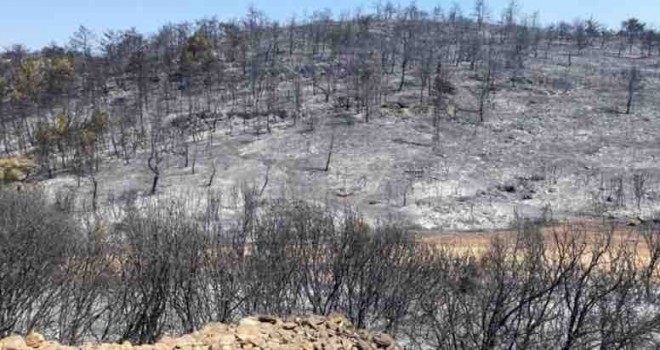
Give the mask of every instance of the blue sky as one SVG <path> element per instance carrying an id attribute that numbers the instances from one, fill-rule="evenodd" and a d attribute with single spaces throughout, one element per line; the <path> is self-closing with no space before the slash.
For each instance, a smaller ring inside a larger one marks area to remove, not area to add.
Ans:
<path id="1" fill-rule="evenodd" d="M 296 13 L 299 17 L 319 9 L 330 8 L 336 15 L 343 10 L 353 9 L 359 6 L 365 9 L 371 9 L 376 0 L 255 0 L 249 1 L 237 0 L 231 1 L 221 0 L 0 0 L 0 48 L 16 43 L 22 43 L 33 49 L 42 47 L 52 41 L 66 45 L 71 34 L 81 24 L 99 33 L 108 29 L 126 29 L 132 27 L 144 32 L 152 32 L 165 23 L 215 16 L 221 19 L 238 17 L 244 14 L 250 3 L 266 13 L 270 18 L 285 19 Z M 636 16 L 658 28 L 660 24 L 660 0 L 518 0 L 524 14 L 539 10 L 542 22 L 556 21 L 562 19 L 570 21 L 578 17 L 587 18 L 592 16 L 598 20 L 611 26 L 618 26 L 621 20 L 630 16 Z M 418 7 L 429 9 L 438 4 L 446 9 L 454 2 L 459 3 L 466 13 L 470 12 L 473 0 L 416 0 Z M 494 18 L 498 18 L 507 0 L 486 0 Z M 410 3 L 406 0 L 400 4 Z"/>

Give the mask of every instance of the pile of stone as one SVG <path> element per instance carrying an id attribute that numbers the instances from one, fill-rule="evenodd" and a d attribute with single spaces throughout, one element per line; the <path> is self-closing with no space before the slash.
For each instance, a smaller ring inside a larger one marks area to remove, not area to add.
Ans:
<path id="1" fill-rule="evenodd" d="M 293 317 L 282 319 L 271 316 L 259 316 L 244 318 L 237 324 L 230 325 L 218 323 L 209 324 L 196 332 L 178 337 L 164 336 L 155 344 L 134 346 L 128 342 L 107 344 L 86 344 L 77 347 L 65 346 L 53 341 L 48 341 L 39 333 L 31 333 L 26 336 L 11 336 L 0 340 L 0 350 L 177 350 L 192 350 L 277 349 L 324 350 L 376 350 L 380 349 L 395 350 L 401 349 L 388 334 L 371 334 L 363 330 L 356 330 L 343 315 L 333 314 L 326 317 L 318 316 Z"/>

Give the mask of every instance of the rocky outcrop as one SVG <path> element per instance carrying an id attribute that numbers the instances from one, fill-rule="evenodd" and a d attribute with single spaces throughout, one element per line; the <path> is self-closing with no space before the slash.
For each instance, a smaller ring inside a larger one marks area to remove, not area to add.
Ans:
<path id="1" fill-rule="evenodd" d="M 53 341 L 48 341 L 39 333 L 31 333 L 24 337 L 14 335 L 0 340 L 0 350 L 177 350 L 193 350 L 278 349 L 323 350 L 376 350 L 380 349 L 395 350 L 400 349 L 393 338 L 386 334 L 370 334 L 363 330 L 356 330 L 344 316 L 337 314 L 332 314 L 326 317 L 318 316 L 292 317 L 281 319 L 277 317 L 264 315 L 244 318 L 235 324 L 210 323 L 197 332 L 177 337 L 164 336 L 156 344 L 135 346 L 127 342 L 120 344 L 86 344 L 77 347 L 65 346 Z"/>

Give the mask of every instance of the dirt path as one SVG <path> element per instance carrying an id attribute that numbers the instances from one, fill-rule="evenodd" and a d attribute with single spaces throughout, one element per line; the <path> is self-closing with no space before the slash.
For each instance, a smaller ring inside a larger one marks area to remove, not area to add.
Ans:
<path id="1" fill-rule="evenodd" d="M 612 247 L 616 248 L 622 245 L 628 247 L 635 247 L 641 259 L 646 259 L 649 255 L 649 250 L 644 239 L 641 226 L 632 226 L 627 224 L 603 221 L 592 219 L 584 219 L 569 222 L 546 226 L 541 229 L 545 241 L 549 244 L 566 232 L 572 232 L 576 234 L 584 235 L 586 241 L 593 244 L 604 237 L 605 233 L 612 232 Z M 432 232 L 434 231 L 417 232 L 422 241 L 436 244 L 460 253 L 472 253 L 478 255 L 482 254 L 488 250 L 493 239 L 498 238 L 510 243 L 515 241 L 519 232 L 515 230 L 495 230 L 485 231 L 476 231 Z"/>

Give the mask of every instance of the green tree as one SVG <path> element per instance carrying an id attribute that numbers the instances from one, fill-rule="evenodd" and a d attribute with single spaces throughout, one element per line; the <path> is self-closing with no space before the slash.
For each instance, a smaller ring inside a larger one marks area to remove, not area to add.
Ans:
<path id="1" fill-rule="evenodd" d="M 14 74 L 13 89 L 10 99 L 22 120 L 22 124 L 18 126 L 24 130 L 16 130 L 19 134 L 19 147 L 22 151 L 26 150 L 28 141 L 32 142 L 32 136 L 28 119 L 31 115 L 31 110 L 35 107 L 40 108 L 39 100 L 43 86 L 43 60 L 38 58 L 32 58 L 26 57 L 21 59 Z"/>
<path id="2" fill-rule="evenodd" d="M 47 99 L 52 100 L 56 103 L 60 101 L 63 98 L 71 97 L 75 74 L 74 61 L 72 56 L 63 56 L 61 57 L 53 57 L 47 61 L 44 79 L 44 92 Z"/>
<path id="3" fill-rule="evenodd" d="M 14 88 L 11 97 L 14 102 L 23 102 L 38 103 L 39 95 L 41 91 L 43 80 L 43 60 L 36 58 L 23 58 L 18 65 L 18 70 L 15 75 L 15 79 L 13 85 Z"/>

